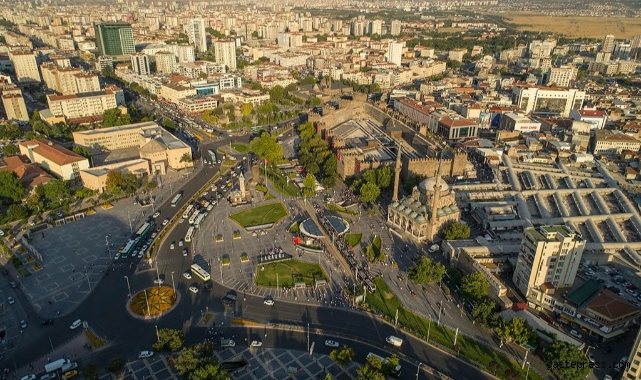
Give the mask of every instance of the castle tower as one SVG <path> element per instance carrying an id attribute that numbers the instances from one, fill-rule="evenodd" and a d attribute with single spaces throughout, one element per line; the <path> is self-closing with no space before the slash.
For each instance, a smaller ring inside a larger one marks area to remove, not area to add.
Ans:
<path id="1" fill-rule="evenodd" d="M 441 181 L 441 172 L 442 156 L 442 152 L 439 159 L 439 163 L 436 175 L 436 179 L 434 187 L 433 202 L 432 207 L 431 218 L 428 227 L 428 238 L 432 239 L 437 231 L 437 227 L 438 211 L 440 201 Z"/>
<path id="2" fill-rule="evenodd" d="M 401 144 L 397 145 L 397 154 L 395 166 L 395 174 L 394 185 L 392 201 L 398 201 L 398 193 L 400 178 L 401 168 L 402 170 L 401 155 L 402 152 L 401 148 Z"/>
<path id="3" fill-rule="evenodd" d="M 239 182 L 240 194 L 241 198 L 243 201 L 246 200 L 245 183 L 245 181 L 243 173 L 241 172 L 239 176 Z"/>

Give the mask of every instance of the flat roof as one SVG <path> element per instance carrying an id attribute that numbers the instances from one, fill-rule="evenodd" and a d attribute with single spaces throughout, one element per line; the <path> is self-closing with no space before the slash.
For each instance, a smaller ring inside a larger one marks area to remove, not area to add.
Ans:
<path id="1" fill-rule="evenodd" d="M 592 279 L 588 279 L 588 280 L 570 292 L 565 298 L 574 303 L 578 306 L 586 301 L 593 295 L 600 290 L 602 287 L 600 283 Z"/>

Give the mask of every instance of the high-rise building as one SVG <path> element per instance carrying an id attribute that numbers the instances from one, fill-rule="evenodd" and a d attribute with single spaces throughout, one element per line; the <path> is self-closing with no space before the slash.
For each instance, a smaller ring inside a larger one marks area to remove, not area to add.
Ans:
<path id="1" fill-rule="evenodd" d="M 621 364 L 626 366 L 622 379 L 638 380 L 641 379 L 641 372 L 640 368 L 641 356 L 641 328 L 638 332 L 627 361 L 629 363 Z M 628 368 L 627 364 L 631 364 Z"/>
<path id="2" fill-rule="evenodd" d="M 234 40 L 219 40 L 214 42 L 214 47 L 215 59 L 217 63 L 223 64 L 228 67 L 229 70 L 236 70 L 236 48 Z"/>
<path id="3" fill-rule="evenodd" d="M 403 49 L 404 44 L 399 42 L 393 41 L 391 41 L 388 46 L 387 59 L 388 62 L 391 62 L 399 66 L 401 65 Z"/>
<path id="4" fill-rule="evenodd" d="M 198 52 L 203 52 L 207 51 L 207 45 L 206 30 L 205 20 L 198 18 L 194 18 L 187 21 L 185 25 L 185 31 L 188 37 L 190 43 L 194 44 Z"/>
<path id="5" fill-rule="evenodd" d="M 577 67 L 573 66 L 563 66 L 559 67 L 550 67 L 545 75 L 544 84 L 547 85 L 553 83 L 561 87 L 569 87 L 571 82 L 577 78 L 578 71 Z"/>
<path id="6" fill-rule="evenodd" d="M 630 41 L 630 52 L 629 57 L 636 60 L 637 58 L 641 57 L 641 35 L 640 35 L 633 37 Z"/>
<path id="7" fill-rule="evenodd" d="M 132 70 L 139 75 L 149 75 L 150 73 L 149 63 L 148 56 L 143 53 L 135 53 L 130 55 L 131 59 Z"/>
<path id="8" fill-rule="evenodd" d="M 392 20 L 390 29 L 390 33 L 393 37 L 394 36 L 400 35 L 401 31 L 401 21 L 399 20 Z"/>
<path id="9" fill-rule="evenodd" d="M 8 53 L 10 59 L 13 64 L 17 79 L 20 82 L 29 82 L 31 81 L 40 82 L 41 78 L 37 63 L 35 53 L 28 51 L 11 51 Z"/>
<path id="10" fill-rule="evenodd" d="M 601 49 L 603 52 L 612 53 L 614 49 L 615 40 L 615 36 L 610 34 L 609 34 L 604 37 L 604 39 L 602 45 L 602 49 Z"/>
<path id="11" fill-rule="evenodd" d="M 29 116 L 24 99 L 22 95 L 20 90 L 18 88 L 17 92 L 3 92 L 2 97 L 2 101 L 4 108 L 7 120 L 29 121 Z"/>
<path id="12" fill-rule="evenodd" d="M 173 53 L 165 51 L 160 51 L 156 53 L 155 52 L 156 72 L 169 74 L 175 72 L 176 61 L 176 57 Z"/>
<path id="13" fill-rule="evenodd" d="M 376 35 L 381 35 L 382 33 L 382 21 L 380 20 L 374 20 L 370 23 L 369 28 L 369 34 L 371 35 L 378 34 Z"/>
<path id="14" fill-rule="evenodd" d="M 513 276 L 513 282 L 522 294 L 526 296 L 527 300 L 534 303 L 541 304 L 545 295 L 554 293 L 556 288 L 569 288 L 573 286 L 576 275 L 586 243 L 580 234 L 564 225 L 554 225 L 529 228 L 525 229 L 521 243 L 515 270 Z"/>
<path id="15" fill-rule="evenodd" d="M 126 55 L 135 53 L 135 46 L 133 36 L 133 32 L 131 24 L 122 22 L 105 22 L 107 23 L 95 24 L 94 27 L 96 42 L 96 46 L 100 55 L 103 56 L 111 56 Z"/>

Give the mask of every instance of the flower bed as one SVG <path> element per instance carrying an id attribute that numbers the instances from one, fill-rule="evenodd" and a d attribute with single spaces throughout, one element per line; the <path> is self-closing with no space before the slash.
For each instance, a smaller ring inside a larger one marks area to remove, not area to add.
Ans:
<path id="1" fill-rule="evenodd" d="M 26 259 L 27 263 L 30 263 L 35 261 L 35 258 L 34 257 L 30 255 L 30 257 L 29 255 Z"/>
<path id="2" fill-rule="evenodd" d="M 84 330 L 85 334 L 90 342 L 95 348 L 99 348 L 107 344 L 105 342 L 94 334 L 91 330 Z"/>
<path id="3" fill-rule="evenodd" d="M 163 314 L 170 309 L 176 301 L 175 293 L 171 287 L 163 286 L 158 287 L 154 286 L 138 293 L 134 295 L 129 305 L 130 310 L 134 313 L 141 316 L 157 316 Z"/>
<path id="4" fill-rule="evenodd" d="M 216 242 L 222 242 L 223 240 L 223 236 L 224 235 L 220 234 L 216 236 Z"/>
<path id="5" fill-rule="evenodd" d="M 33 267 L 33 269 L 36 271 L 38 271 L 44 268 L 39 264 L 37 262 Z"/>
<path id="6" fill-rule="evenodd" d="M 249 256 L 247 254 L 243 254 L 242 256 L 241 254 L 241 262 L 245 262 L 249 261 Z"/>

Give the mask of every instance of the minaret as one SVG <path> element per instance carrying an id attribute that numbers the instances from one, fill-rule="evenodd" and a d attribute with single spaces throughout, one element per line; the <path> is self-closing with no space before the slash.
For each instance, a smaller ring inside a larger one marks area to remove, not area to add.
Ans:
<path id="1" fill-rule="evenodd" d="M 441 186 L 441 175 L 442 153 L 439 159 L 439 163 L 436 175 L 434 189 L 432 209 L 431 217 L 428 229 L 428 238 L 431 240 L 434 236 L 437 231 L 436 231 L 435 227 L 437 223 L 438 216 L 437 215 L 439 207 Z"/>
<path id="2" fill-rule="evenodd" d="M 244 201 L 246 200 L 245 185 L 245 181 L 243 173 L 241 172 L 239 176 L 239 181 L 240 195 L 242 200 Z"/>
<path id="3" fill-rule="evenodd" d="M 395 174 L 394 185 L 392 201 L 398 201 L 398 193 L 400 178 L 400 174 L 402 166 L 401 159 L 401 152 L 402 154 L 401 146 L 399 143 L 397 146 L 397 154 L 395 166 Z"/>

